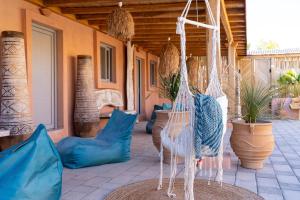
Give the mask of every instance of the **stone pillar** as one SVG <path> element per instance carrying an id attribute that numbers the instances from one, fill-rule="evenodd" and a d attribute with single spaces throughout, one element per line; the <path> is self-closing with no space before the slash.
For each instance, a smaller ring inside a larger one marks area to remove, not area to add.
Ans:
<path id="1" fill-rule="evenodd" d="M 77 76 L 75 90 L 75 99 L 74 122 L 74 127 L 75 135 L 82 137 L 95 137 L 100 127 L 99 118 L 99 110 L 97 109 L 94 90 L 93 66 L 92 65 L 92 57 L 88 55 L 77 55 Z"/>
<path id="2" fill-rule="evenodd" d="M 31 108 L 31 101 L 28 88 L 27 79 L 27 73 L 25 53 L 24 44 L 24 34 L 20 32 L 10 31 L 2 31 L 1 45 L 2 49 L 1 54 L 1 100 L 0 123 L 0 129 L 9 130 L 11 135 L 18 135 L 31 134 L 33 131 L 33 124 Z"/>
<path id="3" fill-rule="evenodd" d="M 218 28 L 217 35 L 216 34 L 217 39 L 216 56 L 216 64 L 218 72 L 219 79 L 220 79 L 221 65 L 221 58 L 220 39 L 220 0 L 211 0 L 209 1 L 213 16 Z M 212 42 L 213 36 L 213 30 L 207 29 L 207 36 L 206 34 L 207 40 L 207 65 L 208 71 L 207 69 L 208 77 L 208 83 L 210 79 L 211 68 L 212 66 L 212 56 L 211 52 L 213 45 L 213 40 Z M 206 15 L 207 20 L 206 20 L 208 24 L 211 24 L 208 13 Z"/>

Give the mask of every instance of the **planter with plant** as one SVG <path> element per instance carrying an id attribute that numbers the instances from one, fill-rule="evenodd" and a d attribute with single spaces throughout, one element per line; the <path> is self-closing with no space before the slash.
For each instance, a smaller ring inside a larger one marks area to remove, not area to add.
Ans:
<path id="1" fill-rule="evenodd" d="M 233 130 L 230 139 L 231 146 L 236 155 L 238 156 L 241 161 L 241 166 L 247 168 L 254 169 L 258 169 L 263 167 L 263 162 L 267 157 L 271 155 L 274 147 L 274 137 L 272 133 L 272 122 L 262 120 L 263 116 L 267 113 L 269 113 L 269 107 L 274 91 L 260 85 L 253 85 L 244 83 L 242 87 L 241 95 L 241 99 L 243 115 L 242 120 L 237 120 L 232 122 L 233 126 Z"/>
<path id="2" fill-rule="evenodd" d="M 180 74 L 178 71 L 177 73 L 173 73 L 166 76 L 160 76 L 160 96 L 161 96 L 170 100 L 173 107 L 173 103 L 175 100 L 179 89 L 180 81 Z M 161 139 L 160 134 L 161 130 L 164 128 L 169 118 L 169 114 L 172 110 L 158 110 L 157 109 L 156 114 L 157 117 L 153 126 L 152 134 L 152 138 L 154 146 L 156 147 L 159 152 L 160 150 Z M 170 163 L 170 151 L 164 148 L 164 162 L 166 163 Z"/>
<path id="3" fill-rule="evenodd" d="M 298 74 L 293 70 L 288 70 L 283 74 L 281 75 L 277 81 L 279 85 L 278 88 L 278 92 L 276 95 L 276 99 L 275 97 L 272 101 L 272 109 L 274 114 L 279 114 L 278 117 L 282 119 L 282 118 L 293 119 L 299 119 L 300 117 L 299 113 L 300 107 L 295 109 L 295 102 L 299 102 L 300 92 L 300 74 Z M 280 106 L 280 102 L 284 102 L 285 106 L 281 107 Z"/>

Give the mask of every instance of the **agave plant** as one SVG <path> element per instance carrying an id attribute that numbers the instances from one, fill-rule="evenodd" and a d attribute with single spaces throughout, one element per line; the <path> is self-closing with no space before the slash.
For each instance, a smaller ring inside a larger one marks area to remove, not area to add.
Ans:
<path id="1" fill-rule="evenodd" d="M 274 91 L 268 87 L 265 87 L 260 84 L 255 85 L 247 83 L 243 83 L 241 93 L 241 102 L 243 106 L 243 119 L 244 119 L 246 123 L 256 123 L 258 119 L 260 119 L 261 118 L 263 114 L 267 113 L 269 110 L 269 105 L 271 101 Z"/>
<path id="2" fill-rule="evenodd" d="M 174 73 L 173 73 L 166 76 L 160 76 L 160 93 L 163 97 L 168 99 L 173 103 L 175 100 L 179 89 L 180 83 L 180 73 L 178 72 Z"/>
<path id="3" fill-rule="evenodd" d="M 160 76 L 160 95 L 168 99 L 173 103 L 175 100 L 179 89 L 180 83 L 180 71 L 178 71 L 178 72 L 170 74 L 167 76 Z M 193 86 L 188 86 L 190 87 L 190 91 L 194 94 L 199 93 L 201 93 L 199 89 L 198 88 Z"/>

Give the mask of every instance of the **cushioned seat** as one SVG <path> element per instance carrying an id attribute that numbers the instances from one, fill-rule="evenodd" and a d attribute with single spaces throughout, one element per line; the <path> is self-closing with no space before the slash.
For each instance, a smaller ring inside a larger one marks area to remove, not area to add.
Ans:
<path id="1" fill-rule="evenodd" d="M 53 143 L 49 137 L 45 128 L 43 125 L 39 125 L 30 138 L 4 151 L 0 152 L 0 199 L 11 200 L 59 200 L 61 195 L 62 175 L 63 167 L 58 153 Z"/>
<path id="2" fill-rule="evenodd" d="M 57 144 L 57 148 L 61 156 L 62 161 L 64 166 L 70 168 L 79 168 L 99 165 L 111 163 L 122 162 L 126 161 L 130 159 L 130 146 L 131 142 L 132 132 L 136 119 L 137 115 L 127 114 L 123 112 L 118 110 L 114 110 L 110 119 L 107 124 L 101 132 L 97 134 L 95 139 L 82 138 L 74 137 L 68 137 L 62 140 Z"/>

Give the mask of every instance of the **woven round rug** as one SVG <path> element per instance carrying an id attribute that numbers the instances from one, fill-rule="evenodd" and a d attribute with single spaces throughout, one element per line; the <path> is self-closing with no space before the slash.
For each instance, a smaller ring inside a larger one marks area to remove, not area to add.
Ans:
<path id="1" fill-rule="evenodd" d="M 252 192 L 242 188 L 223 183 L 222 186 L 215 182 L 211 182 L 209 186 L 207 180 L 202 180 L 196 179 L 194 185 L 194 190 L 195 200 L 262 200 L 265 199 Z M 167 200 L 171 199 L 167 196 L 168 178 L 163 180 L 163 190 L 157 190 L 158 180 L 156 179 L 152 179 L 139 182 L 120 187 L 109 194 L 104 200 Z M 184 185 L 184 179 L 176 179 L 175 186 L 176 200 L 184 200 L 184 193 L 183 189 Z"/>

